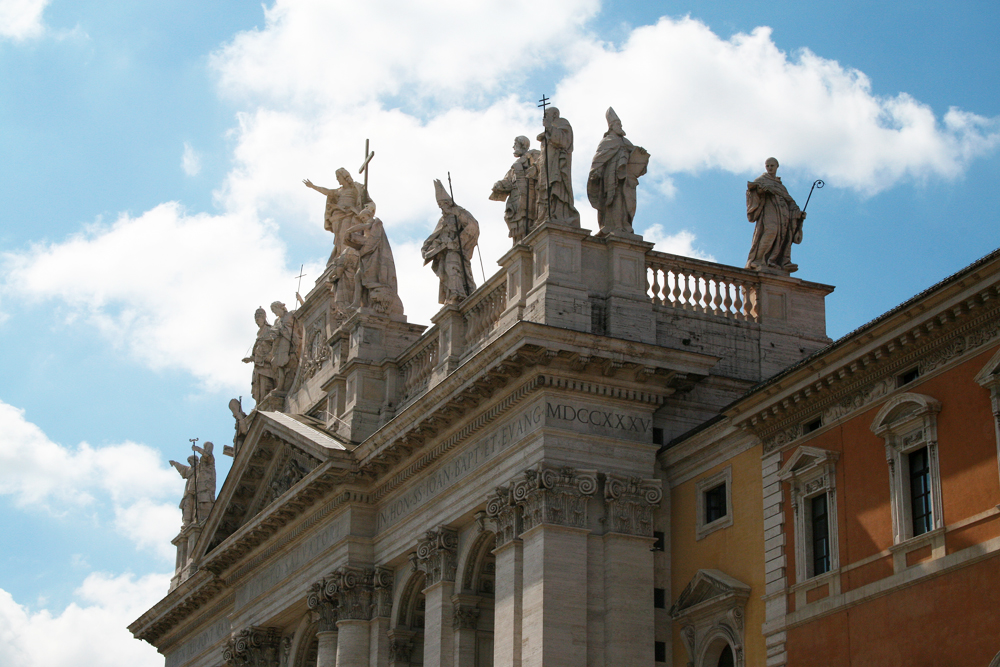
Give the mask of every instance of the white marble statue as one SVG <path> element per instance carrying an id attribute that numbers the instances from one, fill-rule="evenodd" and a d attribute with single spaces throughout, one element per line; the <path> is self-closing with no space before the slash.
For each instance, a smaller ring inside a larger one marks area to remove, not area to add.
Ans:
<path id="1" fill-rule="evenodd" d="M 802 227 L 806 214 L 801 211 L 776 174 L 779 164 L 777 158 L 769 157 L 765 163 L 765 172 L 752 182 L 748 182 L 746 196 L 748 221 L 755 223 L 751 249 L 745 267 L 749 269 L 790 273 L 796 271 L 799 267 L 790 261 L 791 243 L 800 243 L 802 239 Z"/>
<path id="2" fill-rule="evenodd" d="M 590 203 L 597 211 L 600 230 L 598 235 L 604 235 L 618 231 L 633 233 L 632 223 L 636 209 L 636 191 L 639 177 L 646 173 L 649 155 L 645 149 L 635 146 L 626 138 L 621 122 L 613 108 L 609 107 L 606 113 L 608 129 L 600 142 L 592 162 L 587 184 L 587 192 Z"/>
<path id="3" fill-rule="evenodd" d="M 270 307 L 276 318 L 271 328 L 269 336 L 273 341 L 269 360 L 269 364 L 274 374 L 275 388 L 279 391 L 287 391 L 291 384 L 299 361 L 302 339 L 301 324 L 296 320 L 294 311 L 289 311 L 283 302 L 275 301 Z"/>
<path id="4" fill-rule="evenodd" d="M 344 245 L 344 239 L 347 229 L 357 223 L 357 217 L 365 205 L 372 201 L 363 185 L 353 180 L 348 170 L 340 167 L 336 172 L 337 179 L 340 184 L 340 188 L 330 189 L 315 185 L 308 179 L 304 179 L 303 184 L 327 196 L 324 220 L 324 228 L 334 234 L 334 248 L 328 261 L 328 265 L 342 252 Z"/>
<path id="5" fill-rule="evenodd" d="M 403 306 L 398 296 L 396 270 L 390 245 L 381 220 L 374 215 L 375 209 L 374 203 L 370 203 L 359 213 L 357 224 L 345 231 L 345 244 L 357 250 L 359 266 L 355 275 L 355 290 L 352 308 L 368 308 L 377 313 L 389 315 L 403 315 Z"/>
<path id="6" fill-rule="evenodd" d="M 479 225 L 475 218 L 465 209 L 457 205 L 443 186 L 440 180 L 435 179 L 434 183 L 437 203 L 441 210 L 441 216 L 434 230 L 424 243 L 421 252 L 425 264 L 430 263 L 440 281 L 439 296 L 439 304 L 454 304 L 460 302 L 472 293 L 476 287 L 472 272 L 471 258 L 479 239 Z"/>
<path id="7" fill-rule="evenodd" d="M 352 305 L 354 301 L 356 276 L 359 265 L 359 255 L 357 250 L 349 245 L 345 245 L 341 252 L 332 263 L 327 279 L 332 298 L 330 304 L 330 309 L 333 319 L 338 322 L 346 319 L 353 310 Z"/>
<path id="8" fill-rule="evenodd" d="M 571 171 L 573 146 L 573 130 L 568 120 L 560 117 L 559 110 L 555 107 L 550 107 L 544 112 L 543 119 L 544 131 L 536 137 L 541 143 L 542 149 L 538 167 L 539 180 L 538 191 L 538 223 L 549 221 L 580 227 L 580 216 L 574 205 Z"/>
<path id="9" fill-rule="evenodd" d="M 245 363 L 253 363 L 251 394 L 256 403 L 260 404 L 263 400 L 276 386 L 276 375 L 271 364 L 272 349 L 274 344 L 274 339 L 271 326 L 267 320 L 266 311 L 260 306 L 255 312 L 255 320 L 258 326 L 258 331 L 252 350 L 251 356 L 241 359 Z"/>
<path id="10" fill-rule="evenodd" d="M 537 217 L 537 197 L 539 178 L 537 163 L 540 157 L 540 151 L 530 149 L 530 140 L 524 136 L 519 136 L 514 139 L 513 152 L 516 159 L 505 176 L 494 184 L 490 199 L 496 201 L 506 201 L 504 219 L 514 244 L 520 243 L 532 229 Z"/>
<path id="11" fill-rule="evenodd" d="M 202 522 L 206 520 L 215 502 L 216 486 L 216 479 L 215 460 L 212 442 L 205 442 L 203 447 L 193 445 L 192 449 L 201 455 L 197 462 L 196 490 L 198 522 Z"/>
<path id="12" fill-rule="evenodd" d="M 241 447 L 249 430 L 249 419 L 242 407 L 240 399 L 233 398 L 228 404 L 235 421 L 233 443 L 232 447 L 224 446 L 223 454 L 234 457 Z"/>
<path id="13" fill-rule="evenodd" d="M 188 466 L 173 460 L 168 461 L 178 472 L 185 481 L 185 488 L 179 506 L 182 511 L 182 528 L 197 522 L 197 480 L 196 475 L 198 459 L 193 454 L 188 457 Z"/>

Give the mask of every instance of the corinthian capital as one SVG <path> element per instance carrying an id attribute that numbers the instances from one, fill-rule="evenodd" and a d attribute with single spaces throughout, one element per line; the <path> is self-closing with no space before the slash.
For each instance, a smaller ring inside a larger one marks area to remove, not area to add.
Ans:
<path id="1" fill-rule="evenodd" d="M 561 467 L 551 467 L 541 464 L 535 468 L 526 470 L 521 479 L 515 482 L 512 492 L 513 499 L 521 506 L 524 532 L 542 523 L 583 528 L 587 528 L 587 509 L 588 499 L 597 491 L 597 474 L 595 470 L 583 470 L 565 466 Z"/>
<path id="2" fill-rule="evenodd" d="M 232 636 L 223 652 L 223 659 L 228 667 L 278 667 L 281 632 L 280 628 L 251 626 Z"/>
<path id="3" fill-rule="evenodd" d="M 418 543 L 417 550 L 410 558 L 415 568 L 425 573 L 425 578 L 427 586 L 433 585 L 442 581 L 454 582 L 457 568 L 456 554 L 458 542 L 457 530 L 442 525 L 438 529 L 425 532 L 425 539 Z"/>
<path id="4" fill-rule="evenodd" d="M 645 479 L 638 477 L 629 477 L 607 472 L 605 483 L 605 499 L 608 516 L 608 528 L 613 532 L 652 537 L 653 533 L 653 512 L 662 498 L 661 480 L 655 479 Z"/>

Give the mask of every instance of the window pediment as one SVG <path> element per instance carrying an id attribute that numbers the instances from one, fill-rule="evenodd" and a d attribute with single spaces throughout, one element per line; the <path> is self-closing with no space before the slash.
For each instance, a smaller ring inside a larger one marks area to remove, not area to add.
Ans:
<path id="1" fill-rule="evenodd" d="M 908 430 L 914 420 L 937 414 L 941 409 L 941 403 L 932 397 L 921 394 L 907 392 L 896 396 L 885 403 L 876 416 L 871 426 L 871 430 L 877 435 L 885 437 L 889 434 L 899 434 Z"/>

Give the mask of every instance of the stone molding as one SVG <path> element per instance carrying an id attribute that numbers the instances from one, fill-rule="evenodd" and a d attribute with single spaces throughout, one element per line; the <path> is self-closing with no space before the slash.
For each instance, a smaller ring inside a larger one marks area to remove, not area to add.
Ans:
<path id="1" fill-rule="evenodd" d="M 250 626 L 231 637 L 223 652 L 223 659 L 228 667 L 278 667 L 280 658 L 279 653 L 281 638 L 281 628 L 267 627 Z"/>
<path id="2" fill-rule="evenodd" d="M 607 515 L 607 529 L 612 532 L 649 537 L 653 537 L 653 512 L 659 505 L 662 495 L 661 480 L 625 476 L 607 472 L 605 476 L 604 496 Z"/>
<path id="3" fill-rule="evenodd" d="M 521 507 L 523 531 L 527 531 L 539 525 L 546 524 L 582 528 L 588 528 L 587 508 L 589 499 L 597 490 L 597 470 L 579 470 L 568 466 L 556 468 L 540 465 L 525 471 L 520 479 L 512 486 L 512 499 Z"/>
<path id="4" fill-rule="evenodd" d="M 801 421 L 810 415 L 821 414 L 825 425 L 857 412 L 896 390 L 896 375 L 916 363 L 922 377 L 960 357 L 1000 338 L 1000 314 L 989 297 L 984 297 L 982 306 L 970 299 L 937 317 L 912 329 L 873 351 L 851 360 L 841 368 L 830 368 L 824 377 L 741 421 L 760 437 L 765 454 L 785 447 L 802 435 Z M 967 317 L 971 309 L 979 311 L 972 320 L 960 326 L 953 326 L 954 319 Z"/>
<path id="5" fill-rule="evenodd" d="M 437 529 L 425 532 L 425 539 L 418 542 L 417 551 L 410 554 L 410 559 L 414 569 L 425 573 L 425 587 L 429 587 L 441 582 L 455 582 L 457 563 L 458 531 L 446 526 L 441 526 Z"/>

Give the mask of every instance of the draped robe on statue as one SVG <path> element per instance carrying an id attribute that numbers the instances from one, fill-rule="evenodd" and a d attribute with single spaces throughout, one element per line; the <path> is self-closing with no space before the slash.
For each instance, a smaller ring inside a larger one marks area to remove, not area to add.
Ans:
<path id="1" fill-rule="evenodd" d="M 748 182 L 747 197 L 747 219 L 756 224 L 746 268 L 760 270 L 769 268 L 792 272 L 799 268 L 792 263 L 790 257 L 792 243 L 800 243 L 802 239 L 802 229 L 801 214 L 799 208 L 782 183 L 780 177 L 772 177 L 765 173 L 752 182 Z"/>

